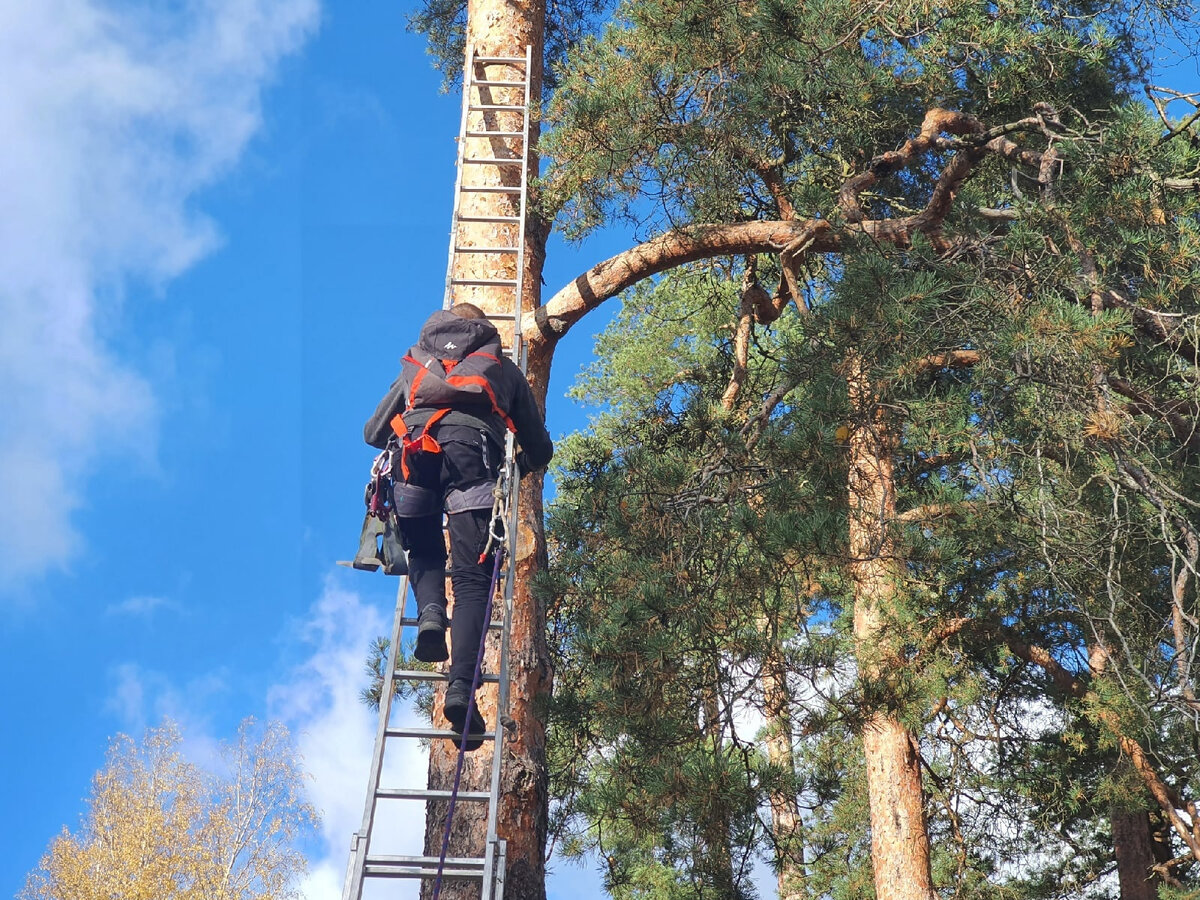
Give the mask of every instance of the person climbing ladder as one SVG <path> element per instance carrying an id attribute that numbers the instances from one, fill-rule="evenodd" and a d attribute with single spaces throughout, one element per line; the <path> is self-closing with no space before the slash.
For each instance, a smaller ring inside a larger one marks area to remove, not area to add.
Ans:
<path id="1" fill-rule="evenodd" d="M 400 541 L 408 555 L 408 572 L 417 604 L 418 632 L 414 656 L 425 663 L 452 659 L 443 710 L 454 732 L 461 736 L 465 725 L 482 633 L 495 551 L 487 549 L 495 486 L 503 460 L 505 428 L 513 431 L 521 448 L 514 459 L 521 475 L 545 467 L 553 455 L 553 446 L 539 408 L 520 368 L 503 353 L 497 329 L 476 305 L 461 302 L 450 309 L 436 311 L 422 326 L 418 340 L 403 359 L 401 372 L 364 427 L 364 440 L 373 447 L 384 449 L 391 443 L 398 448 L 393 465 L 393 502 Z M 446 647 L 445 544 L 441 528 L 445 511 L 450 539 L 451 578 L 455 600 L 451 633 L 452 653 Z M 486 724 L 474 710 L 468 734 L 483 733 Z M 479 748 L 480 739 L 468 740 L 467 750 Z"/>

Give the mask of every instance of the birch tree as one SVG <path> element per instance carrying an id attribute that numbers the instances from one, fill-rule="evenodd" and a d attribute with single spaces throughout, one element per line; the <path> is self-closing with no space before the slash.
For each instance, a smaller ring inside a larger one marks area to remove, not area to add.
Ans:
<path id="1" fill-rule="evenodd" d="M 318 816 L 304 796 L 303 775 L 286 730 L 277 723 L 259 726 L 249 719 L 241 725 L 237 739 L 223 748 L 220 773 L 207 772 L 183 757 L 180 730 L 170 721 L 148 732 L 139 743 L 122 734 L 112 741 L 105 766 L 94 778 L 87 809 L 76 831 L 66 829 L 52 841 L 38 868 L 29 876 L 20 900 L 217 900 L 283 900 L 300 897 L 297 883 L 307 866 L 297 841 L 315 825 Z"/>

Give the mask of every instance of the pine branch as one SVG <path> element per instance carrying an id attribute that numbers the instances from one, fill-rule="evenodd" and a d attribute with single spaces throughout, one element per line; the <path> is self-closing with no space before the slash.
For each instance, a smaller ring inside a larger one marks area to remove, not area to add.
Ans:
<path id="1" fill-rule="evenodd" d="M 1166 423 L 1177 441 L 1186 449 L 1189 454 L 1200 453 L 1200 404 L 1196 401 L 1175 401 L 1170 403 L 1154 398 L 1124 379 L 1110 375 L 1104 380 L 1114 391 L 1132 401 L 1132 407 L 1135 411 L 1152 416 Z M 1180 414 L 1180 410 L 1186 411 L 1187 415 Z"/>
<path id="2" fill-rule="evenodd" d="M 755 311 L 754 296 L 751 289 L 756 285 L 753 263 L 749 262 L 743 279 L 738 316 L 735 329 L 733 363 L 730 381 L 721 399 L 721 407 L 727 411 L 732 411 L 747 375 L 751 329 Z"/>
<path id="3" fill-rule="evenodd" d="M 951 517 L 959 517 L 978 510 L 983 505 L 973 501 L 950 503 L 935 503 L 927 504 L 907 510 L 897 515 L 895 520 L 900 523 L 907 524 L 918 522 L 930 522 L 935 519 Z"/>

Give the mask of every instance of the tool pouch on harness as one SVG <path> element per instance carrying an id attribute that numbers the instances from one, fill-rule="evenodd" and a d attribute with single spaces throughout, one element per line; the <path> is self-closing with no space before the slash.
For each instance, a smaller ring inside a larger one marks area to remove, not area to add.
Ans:
<path id="1" fill-rule="evenodd" d="M 389 449 L 378 455 L 372 467 L 372 477 L 366 486 L 364 498 L 367 507 L 360 535 L 358 551 L 352 561 L 338 563 L 360 570 L 375 571 L 382 567 L 386 575 L 404 575 L 408 572 L 407 555 L 401 543 L 396 521 L 394 494 L 395 485 L 391 476 L 391 461 L 393 450 Z"/>
<path id="2" fill-rule="evenodd" d="M 441 499 L 434 490 L 403 482 L 396 482 L 393 487 L 393 499 L 396 518 L 418 518 L 439 515 L 442 511 Z"/>
<path id="3" fill-rule="evenodd" d="M 375 571 L 382 567 L 386 575 L 407 575 L 407 556 L 401 544 L 393 516 L 382 519 L 368 511 L 363 522 L 358 551 L 350 566 L 356 569 L 368 571 Z"/>
<path id="4" fill-rule="evenodd" d="M 461 489 L 450 490 L 446 497 L 446 511 L 451 514 L 469 511 L 491 509 L 494 503 L 495 487 L 496 482 L 489 480 Z"/>

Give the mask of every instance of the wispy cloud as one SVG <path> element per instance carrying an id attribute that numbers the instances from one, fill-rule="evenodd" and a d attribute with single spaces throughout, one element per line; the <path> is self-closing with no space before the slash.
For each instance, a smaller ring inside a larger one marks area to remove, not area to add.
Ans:
<path id="1" fill-rule="evenodd" d="M 176 721 L 186 735 L 212 735 L 213 729 L 210 718 L 213 711 L 226 702 L 230 690 L 229 673 L 224 670 L 205 672 L 182 683 L 166 673 L 146 668 L 134 662 L 116 664 L 108 670 L 109 690 L 103 710 L 116 719 L 120 731 L 139 737 L 148 727 L 157 727 L 166 718 Z M 205 737 L 196 739 L 208 744 L 211 739 Z"/>
<path id="2" fill-rule="evenodd" d="M 0 584 L 11 584 L 62 563 L 84 540 L 73 523 L 86 479 L 106 457 L 154 456 L 158 409 L 150 382 L 115 352 L 110 339 L 122 316 L 122 297 L 131 280 L 160 286 L 212 250 L 219 241 L 217 226 L 195 206 L 197 194 L 230 171 L 262 124 L 261 98 L 284 56 L 297 50 L 317 26 L 320 0 L 202 0 L 187 4 L 113 4 L 100 0 L 43 0 L 0 5 L 0 191 L 0 323 L 0 396 L 5 399 L 0 434 Z"/>
<path id="3" fill-rule="evenodd" d="M 175 601 L 164 597 L 151 595 L 136 595 L 108 605 L 105 609 L 105 614 L 109 616 L 126 616 L 140 618 L 150 617 L 156 610 L 179 610 L 181 606 Z"/>

